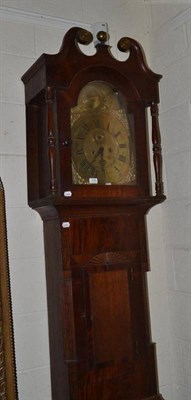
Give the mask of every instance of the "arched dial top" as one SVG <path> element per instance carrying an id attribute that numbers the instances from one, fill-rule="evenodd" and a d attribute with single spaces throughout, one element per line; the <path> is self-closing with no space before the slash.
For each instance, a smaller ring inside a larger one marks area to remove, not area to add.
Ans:
<path id="1" fill-rule="evenodd" d="M 135 184 L 136 180 L 135 165 L 135 157 L 133 145 L 133 139 L 127 114 L 125 100 L 123 96 L 110 85 L 101 81 L 93 81 L 84 86 L 79 95 L 77 106 L 72 108 L 71 113 L 72 156 L 72 171 L 74 184 L 112 184 L 116 185 L 120 184 Z"/>

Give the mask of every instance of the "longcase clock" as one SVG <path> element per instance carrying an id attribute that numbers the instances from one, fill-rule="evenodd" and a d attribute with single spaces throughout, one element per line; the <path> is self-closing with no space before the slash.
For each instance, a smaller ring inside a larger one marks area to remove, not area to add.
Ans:
<path id="1" fill-rule="evenodd" d="M 163 400 L 158 390 L 155 347 L 151 340 L 146 281 L 146 273 L 149 269 L 145 217 L 150 208 L 164 200 L 162 177 L 162 161 L 158 114 L 159 93 L 158 84 L 161 76 L 152 72 L 147 65 L 140 45 L 132 38 L 122 38 L 118 44 L 118 50 L 128 52 L 128 60 L 120 62 L 111 55 L 105 32 L 99 32 L 95 55 L 89 57 L 83 53 L 79 44 L 88 45 L 92 39 L 91 33 L 78 28 L 72 28 L 65 36 L 60 52 L 55 55 L 43 54 L 22 78 L 25 85 L 27 125 L 28 202 L 43 218 L 44 231 L 51 367 L 52 400 Z M 154 168 L 156 193 L 152 196 L 150 173 L 150 165 Z M 151 117 L 152 134 L 150 139 L 147 127 L 148 109 Z M 148 140 L 153 144 L 153 161 L 149 159 Z"/>

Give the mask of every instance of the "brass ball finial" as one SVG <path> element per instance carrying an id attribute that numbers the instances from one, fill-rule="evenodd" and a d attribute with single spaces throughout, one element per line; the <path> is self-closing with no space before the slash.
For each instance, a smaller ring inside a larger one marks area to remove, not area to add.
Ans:
<path id="1" fill-rule="evenodd" d="M 97 34 L 97 38 L 100 42 L 104 44 L 108 39 L 108 35 L 107 32 L 103 31 L 99 31 Z"/>
<path id="2" fill-rule="evenodd" d="M 79 31 L 77 33 L 77 40 L 80 44 L 84 45 L 88 45 L 93 41 L 93 37 L 92 33 L 84 29 L 79 29 Z"/>
<path id="3" fill-rule="evenodd" d="M 130 40 L 126 37 L 124 37 L 120 39 L 117 46 L 120 51 L 123 52 L 127 52 L 129 50 L 130 46 Z"/>

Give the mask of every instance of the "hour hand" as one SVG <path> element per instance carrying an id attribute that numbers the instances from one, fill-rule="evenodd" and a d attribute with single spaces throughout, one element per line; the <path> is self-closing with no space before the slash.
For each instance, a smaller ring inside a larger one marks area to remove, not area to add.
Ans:
<path id="1" fill-rule="evenodd" d="M 99 155 L 101 155 L 102 151 L 102 147 L 100 147 L 94 156 L 90 164 L 92 165 L 96 160 Z"/>
<path id="2" fill-rule="evenodd" d="M 100 147 L 99 151 L 100 149 L 100 158 L 101 156 L 99 163 L 101 168 L 104 173 L 105 173 L 105 161 L 103 157 L 104 151 L 104 147 Z"/>

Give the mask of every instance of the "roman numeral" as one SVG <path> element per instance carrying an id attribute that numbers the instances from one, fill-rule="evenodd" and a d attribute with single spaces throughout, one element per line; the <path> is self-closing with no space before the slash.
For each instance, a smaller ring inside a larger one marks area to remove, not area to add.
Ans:
<path id="1" fill-rule="evenodd" d="M 82 126 L 85 131 L 88 132 L 90 129 L 88 125 L 84 123 Z"/>
<path id="2" fill-rule="evenodd" d="M 85 159 L 84 159 L 80 162 L 80 166 L 83 168 L 88 169 L 90 167 L 90 163 Z"/>
<path id="3" fill-rule="evenodd" d="M 118 160 L 124 163 L 126 161 L 126 157 L 122 155 L 119 155 Z"/>
<path id="4" fill-rule="evenodd" d="M 83 155 L 84 153 L 83 148 L 82 148 L 76 151 L 77 156 L 78 155 Z"/>
<path id="5" fill-rule="evenodd" d="M 121 143 L 123 144 L 119 144 L 119 148 L 126 148 L 127 147 L 125 143 Z"/>
<path id="6" fill-rule="evenodd" d="M 88 160 L 84 159 L 80 162 L 81 169 L 82 168 L 88 171 L 89 169 L 89 173 L 91 177 L 95 177 L 96 175 L 96 168 L 95 170 L 94 166 L 91 165 Z"/>
<path id="7" fill-rule="evenodd" d="M 84 136 L 83 138 L 82 134 L 83 136 L 82 132 L 80 137 L 80 134 L 76 136 L 76 139 L 80 140 L 84 140 Z"/>
<path id="8" fill-rule="evenodd" d="M 119 130 L 116 134 L 113 135 L 117 138 L 121 133 Z"/>

